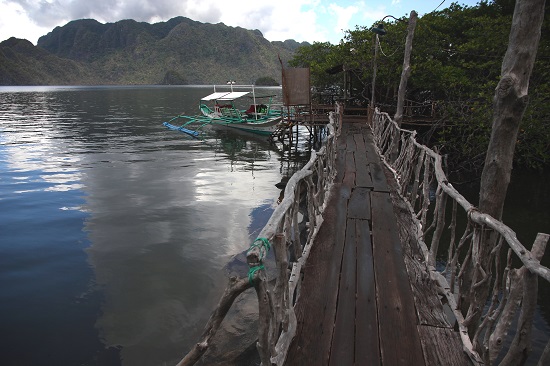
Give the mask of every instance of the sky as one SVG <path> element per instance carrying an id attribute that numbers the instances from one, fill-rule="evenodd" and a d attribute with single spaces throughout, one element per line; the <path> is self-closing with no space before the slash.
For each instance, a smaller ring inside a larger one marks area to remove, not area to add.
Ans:
<path id="1" fill-rule="evenodd" d="M 73 20 L 88 18 L 95 19 L 103 23 L 110 23 L 125 19 L 131 19 L 153 23 L 165 21 L 177 16 L 182 16 L 204 23 L 223 23 L 229 26 L 260 30 L 268 41 L 281 41 L 292 39 L 301 42 L 330 42 L 337 45 L 343 37 L 345 30 L 351 30 L 358 26 L 370 26 L 388 14 L 396 17 L 409 16 L 411 10 L 416 10 L 420 16 L 436 9 L 441 10 L 451 5 L 452 0 L 399 0 L 237 0 L 230 1 L 210 0 L 0 0 L 0 42 L 11 37 L 27 39 L 36 45 L 38 38 L 50 32 L 57 26 L 62 26 Z M 454 0 L 460 4 L 474 6 L 479 0 Z"/>

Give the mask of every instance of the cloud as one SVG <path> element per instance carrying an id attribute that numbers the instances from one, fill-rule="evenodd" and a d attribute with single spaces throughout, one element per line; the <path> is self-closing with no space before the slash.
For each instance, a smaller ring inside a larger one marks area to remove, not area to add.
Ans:
<path id="1" fill-rule="evenodd" d="M 176 16 L 184 16 L 197 21 L 211 23 L 223 23 L 230 26 L 238 26 L 249 29 L 259 29 L 268 40 L 283 40 L 292 38 L 301 41 L 321 38 L 325 39 L 329 36 L 315 24 L 317 20 L 316 9 L 320 4 L 320 0 L 281 0 L 277 2 L 265 0 L 245 0 L 239 1 L 238 5 L 225 3 L 218 0 L 94 0 L 0 0 L 0 11 L 4 12 L 6 8 L 19 10 L 20 17 L 26 17 L 26 23 L 31 22 L 35 27 L 50 30 L 59 25 L 63 25 L 72 20 L 87 18 L 95 19 L 101 22 L 115 22 L 122 19 L 133 19 L 138 21 L 153 22 L 165 21 Z"/>
<path id="2" fill-rule="evenodd" d="M 332 3 L 329 6 L 330 12 L 336 15 L 336 24 L 334 28 L 334 32 L 340 32 L 344 30 L 350 29 L 350 20 L 355 14 L 359 12 L 359 6 L 351 5 L 346 7 L 342 7 L 336 4 Z"/>

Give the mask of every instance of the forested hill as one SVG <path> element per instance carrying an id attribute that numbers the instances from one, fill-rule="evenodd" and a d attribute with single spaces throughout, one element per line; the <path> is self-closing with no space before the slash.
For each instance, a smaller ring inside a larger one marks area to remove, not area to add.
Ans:
<path id="1" fill-rule="evenodd" d="M 130 20 L 103 24 L 95 20 L 87 19 L 72 21 L 40 38 L 36 47 L 27 41 L 13 38 L 0 43 L 0 85 L 132 84 L 205 84 L 224 83 L 230 79 L 242 84 L 252 84 L 257 78 L 268 77 L 281 81 L 281 67 L 278 57 L 287 62 L 301 43 L 291 40 L 283 42 L 271 42 L 265 39 L 260 31 L 227 26 L 222 23 L 216 24 L 200 23 L 184 17 L 176 17 L 168 21 L 152 24 Z"/>

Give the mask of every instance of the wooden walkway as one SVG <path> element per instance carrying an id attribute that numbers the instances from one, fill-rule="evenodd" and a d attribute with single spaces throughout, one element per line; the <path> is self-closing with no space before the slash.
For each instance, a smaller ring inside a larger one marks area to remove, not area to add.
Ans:
<path id="1" fill-rule="evenodd" d="M 468 365 L 469 361 L 462 351 L 459 338 L 442 316 L 434 315 L 433 311 L 442 311 L 437 295 L 426 295 L 426 287 L 430 287 L 429 278 L 411 269 L 413 280 L 411 284 L 405 262 L 412 262 L 406 257 L 416 255 L 402 246 L 387 179 L 373 143 L 373 137 L 363 118 L 359 124 L 344 115 L 342 131 L 338 141 L 337 175 L 329 204 L 324 214 L 324 220 L 303 273 L 304 278 L 296 310 L 298 322 L 297 334 L 289 350 L 286 365 L 388 365 Z M 433 303 L 439 304 L 439 309 L 431 309 Z"/>

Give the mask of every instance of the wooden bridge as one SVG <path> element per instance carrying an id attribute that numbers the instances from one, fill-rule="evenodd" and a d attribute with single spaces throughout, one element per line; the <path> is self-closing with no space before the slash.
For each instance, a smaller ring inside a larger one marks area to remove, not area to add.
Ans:
<path id="1" fill-rule="evenodd" d="M 177 365 L 192 365 L 207 351 L 214 335 L 237 296 L 252 286 L 257 293 L 259 312 L 257 349 L 262 365 L 520 365 L 533 353 L 540 366 L 550 364 L 550 342 L 547 335 L 536 341 L 547 346 L 532 353 L 533 327 L 539 277 L 550 283 L 550 270 L 539 263 L 549 236 L 539 234 L 530 252 L 519 242 L 511 229 L 488 215 L 481 213 L 453 188 L 444 175 L 439 154 L 416 142 L 414 131 L 401 130 L 386 114 L 376 111 L 372 127 L 361 117 L 343 116 L 338 108 L 331 116 L 328 140 L 321 150 L 314 153 L 304 168 L 290 179 L 285 190 L 285 197 L 246 254 L 250 272 L 245 278 L 231 278 L 199 341 Z M 264 258 L 272 246 L 275 253 L 277 275 L 274 282 L 266 277 Z M 495 245 L 487 261 L 480 261 L 480 249 L 491 240 Z M 445 268 L 436 267 L 436 260 L 442 257 Z"/>
<path id="2" fill-rule="evenodd" d="M 436 290 L 425 278 L 409 278 L 404 259 L 404 253 L 390 195 L 390 190 L 381 160 L 376 151 L 371 130 L 364 118 L 343 116 L 342 131 L 337 143 L 336 177 L 324 215 L 325 220 L 317 236 L 309 259 L 303 270 L 303 280 L 300 298 L 296 305 L 297 331 L 285 365 L 469 365 L 469 360 L 463 352 L 460 338 L 445 319 Z M 415 304 L 415 297 L 429 302 Z M 412 248 L 407 248 L 407 255 L 411 255 Z M 429 304 L 429 309 L 417 308 Z M 422 255 L 418 250 L 413 255 Z M 412 288 L 417 292 L 414 297 Z"/>

